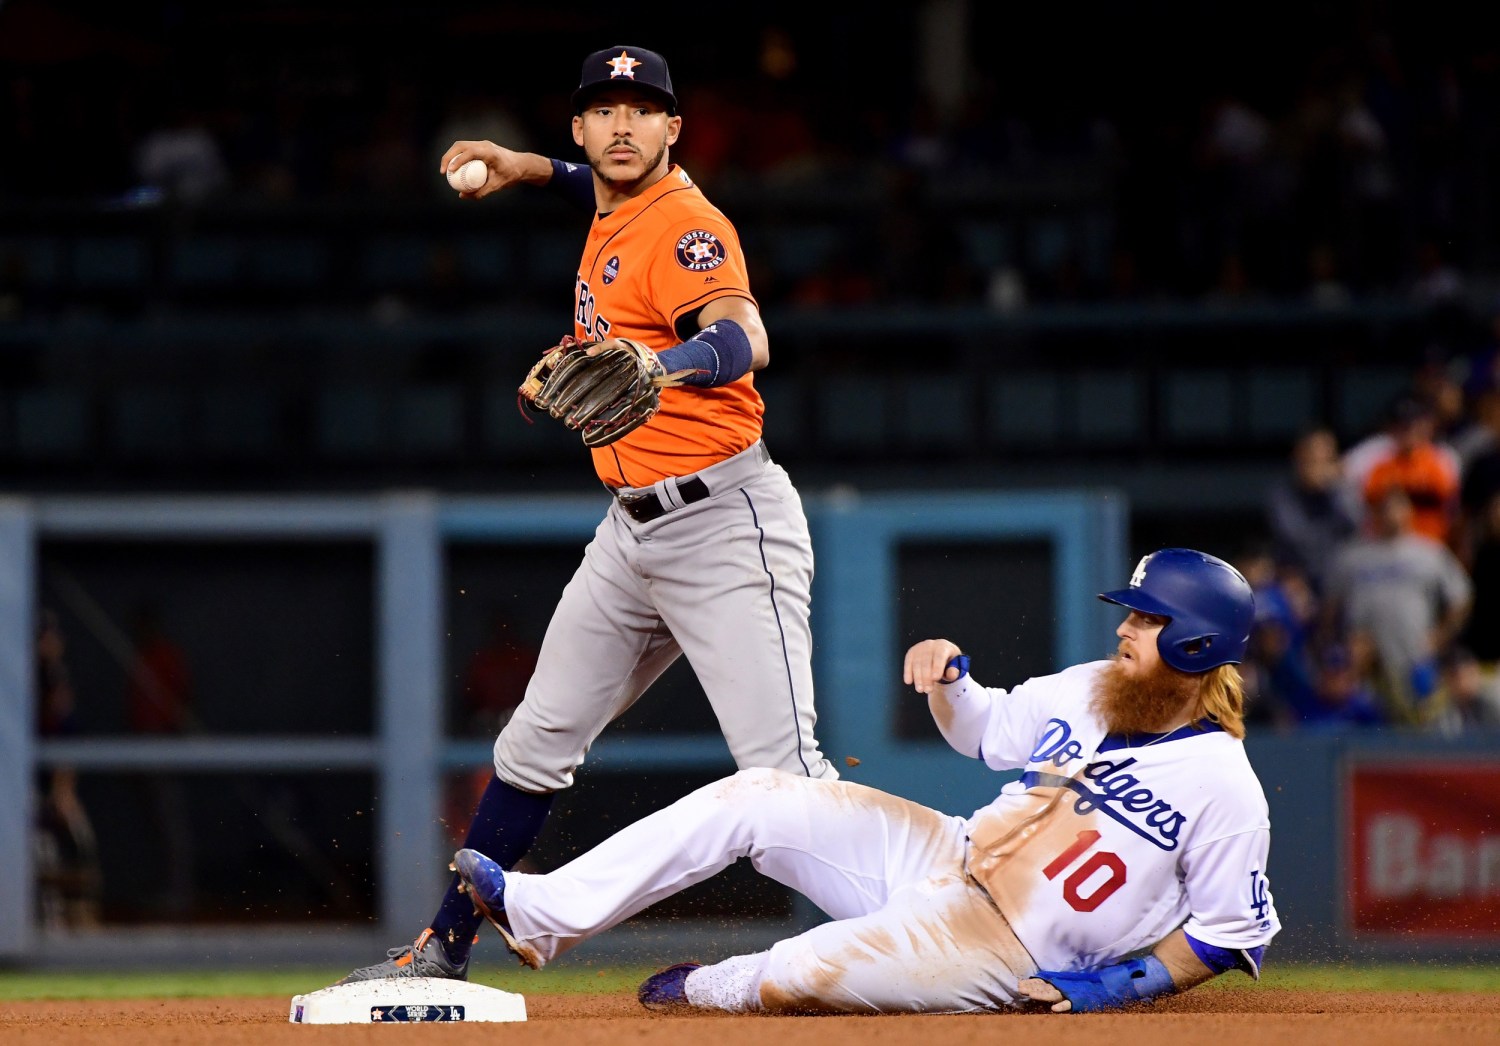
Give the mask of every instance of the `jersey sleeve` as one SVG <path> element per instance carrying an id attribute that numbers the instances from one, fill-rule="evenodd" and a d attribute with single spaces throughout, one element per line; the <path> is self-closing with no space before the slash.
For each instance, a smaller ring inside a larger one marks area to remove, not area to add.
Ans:
<path id="1" fill-rule="evenodd" d="M 596 208 L 592 172 L 588 166 L 555 159 L 549 159 L 553 173 L 547 184 L 547 190 L 574 208 L 587 213 L 593 213 Z"/>
<path id="2" fill-rule="evenodd" d="M 959 753 L 984 761 L 993 770 L 1013 770 L 1028 764 L 1040 727 L 1057 711 L 1066 694 L 1087 687 L 1086 666 L 1078 666 L 1052 676 L 1034 677 L 1008 690 L 981 686 L 969 674 L 952 683 L 940 684 L 928 703 L 943 738 Z"/>
<path id="3" fill-rule="evenodd" d="M 660 320 L 681 334 L 680 321 L 696 312 L 715 299 L 731 296 L 743 297 L 756 302 L 751 292 L 747 266 L 736 232 L 728 222 L 717 216 L 689 213 L 679 217 L 670 224 L 652 260 L 649 272 L 650 293 L 646 296 L 661 312 Z"/>
<path id="4" fill-rule="evenodd" d="M 1269 827 L 1259 827 L 1214 840 L 1188 850 L 1181 859 L 1190 914 L 1183 929 L 1191 938 L 1220 948 L 1237 950 L 1266 946 L 1280 929 L 1266 873 L 1269 845 Z"/>

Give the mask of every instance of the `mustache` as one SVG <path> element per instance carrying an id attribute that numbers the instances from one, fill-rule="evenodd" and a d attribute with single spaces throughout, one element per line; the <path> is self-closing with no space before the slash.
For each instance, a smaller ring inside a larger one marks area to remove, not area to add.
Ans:
<path id="1" fill-rule="evenodd" d="M 628 140 L 616 140 L 609 145 L 606 151 L 618 148 L 627 148 L 633 152 L 639 153 L 640 149 Z"/>

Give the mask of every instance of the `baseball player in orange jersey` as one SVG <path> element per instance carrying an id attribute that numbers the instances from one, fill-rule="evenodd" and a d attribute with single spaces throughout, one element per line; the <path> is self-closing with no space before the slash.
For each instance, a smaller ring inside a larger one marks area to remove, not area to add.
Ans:
<path id="1" fill-rule="evenodd" d="M 595 471 L 615 497 L 549 623 L 527 694 L 495 743 L 494 775 L 479 802 L 465 844 L 511 869 L 538 836 L 555 791 L 569 786 L 592 741 L 682 654 L 686 654 L 740 768 L 773 768 L 811 779 L 838 778 L 815 738 L 809 618 L 813 555 L 802 503 L 786 472 L 771 460 L 761 438 L 763 405 L 751 375 L 769 362 L 768 344 L 736 230 L 667 154 L 682 127 L 666 61 L 655 51 L 616 45 L 585 58 L 574 102 L 573 134 L 588 166 L 513 151 L 490 142 L 456 141 L 441 158 L 443 173 L 479 158 L 489 168 L 486 184 L 460 196 L 476 200 L 518 183 L 546 186 L 594 214 L 576 278 L 573 335 L 583 341 L 637 340 L 654 349 L 668 372 L 694 371 L 685 386 L 662 389 L 660 410 L 648 423 L 592 454 Z M 432 924 L 411 943 L 391 950 L 384 962 L 354 971 L 341 982 L 400 976 L 464 978 L 480 917 L 454 877 Z"/>

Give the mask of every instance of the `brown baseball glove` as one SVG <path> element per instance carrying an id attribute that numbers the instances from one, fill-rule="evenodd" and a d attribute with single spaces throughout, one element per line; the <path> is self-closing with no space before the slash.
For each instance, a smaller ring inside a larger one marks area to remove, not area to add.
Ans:
<path id="1" fill-rule="evenodd" d="M 681 384 L 688 371 L 667 374 L 653 351 L 639 342 L 615 338 L 606 348 L 591 355 L 600 342 L 582 342 L 568 334 L 533 365 L 519 389 L 518 404 L 546 412 L 571 429 L 578 431 L 589 448 L 607 446 L 644 424 L 660 409 L 660 389 Z"/>

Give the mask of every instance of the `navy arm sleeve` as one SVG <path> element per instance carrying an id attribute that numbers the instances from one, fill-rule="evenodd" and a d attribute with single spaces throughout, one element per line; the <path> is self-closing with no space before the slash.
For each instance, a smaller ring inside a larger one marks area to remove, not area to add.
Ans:
<path id="1" fill-rule="evenodd" d="M 592 212 L 596 209 L 592 172 L 590 167 L 550 158 L 553 171 L 552 176 L 546 187 L 571 206 L 583 211 Z"/>

